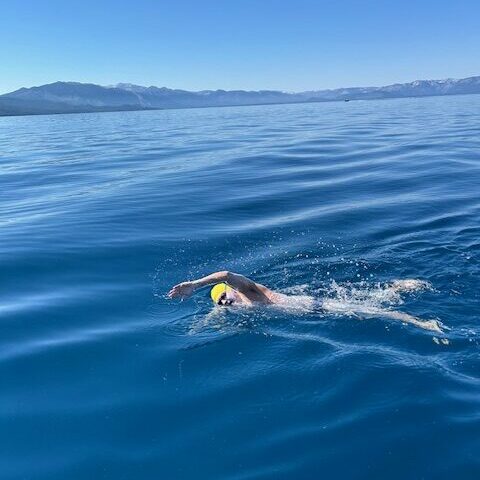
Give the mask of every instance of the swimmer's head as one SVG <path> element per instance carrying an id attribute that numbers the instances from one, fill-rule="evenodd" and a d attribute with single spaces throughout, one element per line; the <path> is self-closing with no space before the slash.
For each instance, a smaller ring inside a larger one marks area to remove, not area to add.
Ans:
<path id="1" fill-rule="evenodd" d="M 225 306 L 230 305 L 234 303 L 236 299 L 235 290 L 233 289 L 225 283 L 219 283 L 214 286 L 211 290 L 210 295 L 214 303 L 218 305 Z"/>

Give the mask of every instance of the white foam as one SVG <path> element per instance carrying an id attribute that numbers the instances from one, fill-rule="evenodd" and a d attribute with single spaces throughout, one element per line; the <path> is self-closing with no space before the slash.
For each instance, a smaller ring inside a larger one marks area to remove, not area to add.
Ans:
<path id="1" fill-rule="evenodd" d="M 383 284 L 378 283 L 372 284 L 364 281 L 356 283 L 348 282 L 340 284 L 333 280 L 323 293 L 323 298 L 318 298 L 304 294 L 309 286 L 301 285 L 284 290 L 288 295 L 283 295 L 278 307 L 294 312 L 309 313 L 321 304 L 322 310 L 331 314 L 353 316 L 361 318 L 370 317 L 383 317 L 414 325 L 423 329 L 442 333 L 442 323 L 436 319 L 424 320 L 403 312 L 392 310 L 392 307 L 403 303 L 402 294 L 428 290 L 432 290 L 431 283 L 416 279 L 402 279 Z"/>

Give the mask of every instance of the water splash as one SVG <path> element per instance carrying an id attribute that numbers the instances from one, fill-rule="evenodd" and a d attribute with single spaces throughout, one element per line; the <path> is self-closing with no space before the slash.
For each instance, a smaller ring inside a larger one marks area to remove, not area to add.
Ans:
<path id="1" fill-rule="evenodd" d="M 228 309 L 215 307 L 207 315 L 198 315 L 188 331 L 191 335 L 207 329 L 225 332 L 253 326 L 261 317 L 269 318 L 277 312 L 289 314 L 297 317 L 312 314 L 318 316 L 331 315 L 355 317 L 362 319 L 378 317 L 394 320 L 438 333 L 443 333 L 448 328 L 436 319 L 425 320 L 392 308 L 404 303 L 403 295 L 426 291 L 433 291 L 432 285 L 428 282 L 416 279 L 393 280 L 387 283 L 349 282 L 339 283 L 333 280 L 327 286 L 312 292 L 311 286 L 307 284 L 297 285 L 283 289 L 277 293 L 278 303 L 268 306 L 249 306 L 239 305 L 233 306 Z"/>
<path id="2" fill-rule="evenodd" d="M 433 290 L 430 283 L 422 280 L 414 279 L 397 280 L 384 284 L 376 283 L 372 285 L 367 282 L 352 283 L 348 282 L 340 284 L 333 280 L 327 290 L 327 294 L 322 301 L 322 308 L 327 312 L 333 314 L 353 316 L 361 318 L 372 317 L 382 317 L 414 325 L 423 329 L 443 333 L 444 325 L 438 320 L 434 319 L 426 320 L 420 319 L 412 315 L 392 309 L 393 307 L 404 303 L 402 294 Z"/>

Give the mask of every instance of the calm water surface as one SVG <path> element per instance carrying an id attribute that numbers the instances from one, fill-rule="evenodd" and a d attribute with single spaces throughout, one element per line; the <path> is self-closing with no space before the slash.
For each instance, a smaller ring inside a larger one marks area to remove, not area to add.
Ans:
<path id="1" fill-rule="evenodd" d="M 478 280 L 480 251 L 480 95 L 435 98 L 320 104 L 0 118 L 0 448 L 1 479 L 253 479 L 372 478 L 477 479 L 480 475 L 480 317 Z M 168 301 L 164 295 L 173 284 L 224 269 L 240 272 L 282 292 L 315 298 L 324 308 L 254 309 L 224 311 L 213 309 L 206 289 L 187 302 Z M 422 321 L 437 320 L 445 326 L 442 334 L 391 318 L 391 311 L 406 313 Z M 391 289 L 391 281 L 417 279 L 422 287 L 398 294 Z"/>

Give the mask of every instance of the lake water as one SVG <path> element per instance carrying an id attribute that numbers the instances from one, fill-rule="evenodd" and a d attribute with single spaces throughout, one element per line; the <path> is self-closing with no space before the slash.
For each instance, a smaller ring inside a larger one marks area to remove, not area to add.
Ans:
<path id="1" fill-rule="evenodd" d="M 1 479 L 302 479 L 325 478 L 366 479 L 478 479 L 480 474 L 480 319 L 479 296 L 480 223 L 480 99 L 480 95 L 379 101 L 0 118 L 0 329 L 0 475 Z M 224 269 L 239 272 L 293 297 L 287 308 L 214 309 L 206 288 L 184 303 L 166 299 L 165 294 L 173 284 Z M 414 280 L 398 291 L 394 280 Z"/>

